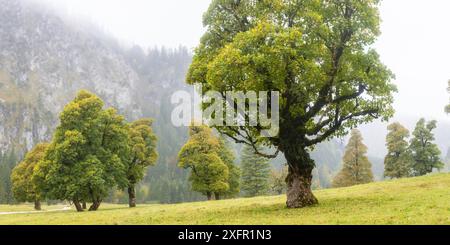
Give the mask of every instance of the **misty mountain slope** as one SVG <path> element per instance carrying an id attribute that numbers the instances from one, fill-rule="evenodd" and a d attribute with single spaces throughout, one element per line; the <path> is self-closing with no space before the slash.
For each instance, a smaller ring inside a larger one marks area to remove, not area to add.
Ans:
<path id="1" fill-rule="evenodd" d="M 0 0 L 0 152 L 7 153 L 14 150 L 19 156 L 39 142 L 49 140 L 58 122 L 58 115 L 64 105 L 71 100 L 79 89 L 88 89 L 98 94 L 108 105 L 116 108 L 130 120 L 145 116 L 155 118 L 154 127 L 159 139 L 158 146 L 159 157 L 158 165 L 150 169 L 145 182 L 141 186 L 151 186 L 152 201 L 177 202 L 197 199 L 197 195 L 191 191 L 187 179 L 187 171 L 177 168 L 177 153 L 187 138 L 187 128 L 174 128 L 170 122 L 172 107 L 170 100 L 171 94 L 177 90 L 189 88 L 184 81 L 185 74 L 192 59 L 187 49 L 169 50 L 164 49 L 144 51 L 137 46 L 129 50 L 115 45 L 115 40 L 100 33 L 96 33 L 96 27 L 87 25 L 75 25 L 43 6 L 29 1 Z M 141 202 L 149 201 L 149 195 L 137 192 Z M 3 175 L 9 176 L 10 168 L 4 168 Z M 10 186 L 7 179 L 3 186 Z M 11 196 L 0 200 L 11 200 Z"/>
<path id="2" fill-rule="evenodd" d="M 139 117 L 142 113 L 134 97 L 139 78 L 134 70 L 130 68 L 123 57 L 105 43 L 90 35 L 88 31 L 78 30 L 70 26 L 61 19 L 44 8 L 27 1 L 0 0 L 0 152 L 12 147 L 19 149 L 29 149 L 37 142 L 49 139 L 57 121 L 56 115 L 61 111 L 63 105 L 70 101 L 78 90 L 87 89 L 97 93 L 108 105 L 116 107 L 124 114 L 131 118 Z"/>

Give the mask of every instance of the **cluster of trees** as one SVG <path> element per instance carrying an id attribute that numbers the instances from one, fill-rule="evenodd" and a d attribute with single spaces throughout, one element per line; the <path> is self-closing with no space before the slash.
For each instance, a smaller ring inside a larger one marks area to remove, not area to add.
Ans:
<path id="1" fill-rule="evenodd" d="M 427 122 L 425 119 L 420 119 L 416 125 L 415 129 L 412 134 L 411 140 L 409 130 L 397 122 L 393 123 L 388 126 L 388 134 L 386 138 L 386 144 L 388 152 L 384 160 L 385 169 L 384 176 L 390 178 L 401 178 L 418 176 L 422 176 L 431 173 L 435 170 L 439 170 L 443 168 L 444 164 L 441 160 L 441 152 L 438 147 L 434 142 L 434 138 L 433 131 L 436 127 L 437 121 L 431 121 Z M 363 144 L 363 139 L 360 131 L 354 129 L 352 133 L 343 158 L 343 168 L 335 177 L 332 184 L 333 187 L 343 187 L 373 182 L 374 178 L 372 171 L 372 165 L 367 156 L 367 146 Z"/>
<path id="2" fill-rule="evenodd" d="M 240 168 L 234 165 L 235 158 L 225 139 L 214 135 L 212 129 L 206 126 L 190 126 L 190 139 L 182 149 L 180 153 L 179 167 L 192 169 L 190 179 L 193 190 L 205 194 L 210 201 L 213 193 L 218 200 L 220 196 L 233 197 L 240 193 L 246 197 L 251 197 L 269 194 L 282 194 L 287 190 L 285 181 L 288 175 L 288 168 L 283 168 L 279 171 L 270 168 L 269 159 L 256 153 L 253 147 L 246 145 L 242 148 Z M 422 118 L 417 124 L 413 133 L 413 137 L 408 143 L 409 131 L 399 123 L 394 123 L 388 126 L 389 133 L 386 138 L 388 151 L 385 161 L 385 177 L 394 178 L 399 178 L 424 175 L 430 173 L 435 169 L 443 168 L 443 164 L 440 160 L 440 152 L 437 145 L 433 143 L 434 137 L 432 131 L 436 126 L 436 121 L 427 122 Z M 373 182 L 374 178 L 372 167 L 367 155 L 368 148 L 363 142 L 363 137 L 359 130 L 353 129 L 342 160 L 344 165 L 332 182 L 332 187 L 344 187 Z M 259 147 L 257 151 L 264 152 Z"/>
<path id="3" fill-rule="evenodd" d="M 269 159 L 255 153 L 254 149 L 248 145 L 244 145 L 240 157 L 240 165 L 236 165 L 236 158 L 230 145 L 226 139 L 221 136 L 216 136 L 212 129 L 205 125 L 199 126 L 190 126 L 190 137 L 179 153 L 179 167 L 187 169 L 190 169 L 190 181 L 192 190 L 205 195 L 209 201 L 214 197 L 218 201 L 221 197 L 228 198 L 232 198 L 237 196 L 252 197 L 270 194 L 283 194 L 286 190 L 286 185 L 285 180 L 287 176 L 287 167 L 278 171 L 272 168 L 269 162 Z"/>
<path id="4" fill-rule="evenodd" d="M 378 53 L 371 48 L 380 32 L 379 25 L 378 1 L 349 0 L 345 1 L 229 1 L 213 0 L 204 17 L 206 32 L 195 52 L 187 77 L 188 84 L 202 83 L 206 93 L 210 90 L 218 91 L 224 96 L 229 90 L 246 91 L 280 91 L 280 131 L 274 137 L 268 138 L 261 133 L 266 129 L 263 125 L 251 126 L 217 126 L 217 130 L 238 142 L 250 146 L 258 155 L 271 158 L 282 152 L 287 159 L 287 206 L 293 209 L 319 203 L 311 191 L 315 164 L 310 155 L 311 150 L 318 144 L 336 136 L 346 135 L 349 129 L 379 118 L 386 120 L 393 115 L 393 93 L 397 90 L 392 83 L 393 73 L 380 61 Z M 130 146 L 118 140 L 103 144 L 97 140 L 102 131 L 87 123 L 79 128 L 67 123 L 67 127 L 62 123 L 42 160 L 37 163 L 32 179 L 36 180 L 45 196 L 80 202 L 89 200 L 98 204 L 106 194 L 109 186 L 125 187 L 134 181 L 125 173 L 130 160 L 127 156 Z M 226 196 L 228 192 L 233 192 L 233 173 L 221 151 L 220 141 L 207 138 L 210 133 L 197 133 L 191 129 L 191 137 L 180 153 L 180 166 L 191 169 L 190 178 L 193 188 L 206 195 Z M 111 111 L 106 110 L 98 120 L 111 122 L 112 127 L 106 122 L 109 133 L 117 139 L 129 139 L 127 130 L 123 130 L 123 121 Z M 134 53 L 131 60 L 135 61 L 137 67 L 142 67 L 142 76 L 147 77 L 143 62 Z M 62 121 L 91 112 L 83 111 L 80 115 L 68 113 L 61 116 Z M 276 149 L 274 154 L 262 153 L 257 146 Z M 86 127 L 92 127 L 96 136 L 90 137 Z M 207 146 L 198 146 L 201 141 L 212 143 Z M 77 120 L 96 120 L 88 116 Z M 279 180 L 282 174 L 274 174 L 273 178 Z M 196 156 L 192 159 L 186 156 L 196 152 Z M 81 173 L 85 167 L 89 167 L 86 175 Z M 202 175 L 206 168 L 209 172 L 210 176 Z M 78 184 L 71 184 L 82 175 Z M 216 171 L 223 171 L 222 176 L 217 175 Z M 164 175 L 163 180 L 171 180 Z"/>
<path id="5" fill-rule="evenodd" d="M 174 92 L 181 90 L 190 91 L 189 86 L 185 82 L 185 78 L 187 70 L 191 62 L 191 53 L 187 48 L 183 47 L 172 49 L 162 47 L 156 48 L 144 49 L 138 46 L 135 46 L 123 53 L 128 63 L 137 73 L 140 79 L 137 85 L 137 95 L 136 99 L 145 117 L 155 118 L 152 127 L 155 133 L 160 136 L 158 142 L 158 156 L 157 164 L 148 171 L 145 178 L 138 186 L 137 191 L 141 202 L 175 203 L 196 201 L 203 200 L 202 195 L 192 191 L 189 184 L 189 170 L 179 169 L 177 158 L 180 149 L 188 138 L 188 127 L 175 127 L 171 122 L 171 115 L 173 108 L 170 98 Z M 121 203 L 128 202 L 121 191 L 113 194 L 114 198 L 110 201 L 117 201 Z"/>
<path id="6" fill-rule="evenodd" d="M 228 90 L 245 91 L 280 91 L 280 131 L 273 137 L 264 137 L 265 126 L 215 126 L 218 132 L 246 145 L 259 157 L 274 158 L 281 151 L 287 159 L 287 172 L 270 173 L 262 160 L 250 155 L 242 165 L 249 169 L 258 167 L 257 171 L 240 170 L 234 163 L 234 157 L 225 140 L 214 135 L 213 130 L 205 126 L 192 126 L 189 131 L 189 139 L 179 152 L 178 165 L 189 170 L 192 189 L 205 195 L 210 199 L 233 196 L 240 192 L 240 183 L 251 183 L 259 189 L 284 191 L 279 184 L 256 183 L 266 175 L 278 183 L 286 176 L 287 207 L 297 208 L 318 204 L 311 190 L 315 164 L 310 155 L 311 150 L 318 144 L 336 136 L 346 135 L 349 129 L 379 118 L 387 121 L 393 114 L 393 94 L 397 89 L 391 82 L 394 75 L 380 60 L 379 55 L 371 47 L 380 33 L 380 21 L 377 0 L 371 1 L 350 0 L 344 1 L 231 1 L 213 0 L 204 17 L 206 32 L 195 52 L 187 77 L 188 84 L 203 83 L 204 94 L 213 89 L 225 97 Z M 92 202 L 91 210 L 96 210 L 111 188 L 128 189 L 131 207 L 135 201 L 135 184 L 143 178 L 145 168 L 156 161 L 156 137 L 152 134 L 150 120 L 142 120 L 129 124 L 113 109 L 103 109 L 103 102 L 93 94 L 83 91 L 65 108 L 60 117 L 61 122 L 51 142 L 38 145 L 13 172 L 15 195 L 23 200 L 59 199 L 72 201 L 81 212 L 83 202 Z M 401 127 L 393 126 L 388 137 L 389 154 L 386 158 L 386 176 L 422 175 L 440 167 L 439 152 L 433 141 L 432 131 L 437 123 L 421 120 L 413 133 L 414 138 L 407 145 L 397 139 L 408 138 Z M 344 157 L 344 167 L 334 181 L 336 185 L 348 185 L 347 180 L 364 183 L 374 180 L 360 132 L 354 130 Z M 243 192 L 254 195 L 256 190 L 242 186 Z M 263 153 L 262 148 L 276 148 L 274 154 Z M 143 63 L 133 55 L 137 67 Z M 143 68 L 141 76 L 146 77 L 147 70 Z M 250 118 L 244 113 L 243 118 Z"/>
<path id="7" fill-rule="evenodd" d="M 335 136 L 347 135 L 349 128 L 381 118 L 387 121 L 393 114 L 393 94 L 397 89 L 391 82 L 393 74 L 380 60 L 376 51 L 371 48 L 380 32 L 380 21 L 377 0 L 373 1 L 350 0 L 344 1 L 231 1 L 213 0 L 204 17 L 204 23 L 207 30 L 195 52 L 187 77 L 188 84 L 202 83 L 205 95 L 210 90 L 218 92 L 225 97 L 228 90 L 245 91 L 278 91 L 280 95 L 280 131 L 274 137 L 268 138 L 262 133 L 267 129 L 264 125 L 226 126 L 214 127 L 220 132 L 232 138 L 237 142 L 252 146 L 259 155 L 275 158 L 279 152 L 283 152 L 288 164 L 287 189 L 287 200 L 286 205 L 290 208 L 299 208 L 319 203 L 311 191 L 315 163 L 310 156 L 311 148 Z M 274 154 L 258 152 L 256 144 L 261 144 L 276 149 Z M 249 118 L 249 115 L 243 112 L 242 118 Z"/>
<path id="8" fill-rule="evenodd" d="M 45 199 L 50 200 L 65 200 L 73 203 L 78 211 L 84 211 L 87 202 L 93 203 L 88 210 L 93 211 L 97 210 L 112 188 L 128 189 L 130 207 L 135 207 L 136 203 L 135 185 L 143 179 L 146 168 L 154 164 L 157 158 L 156 147 L 157 139 L 152 130 L 152 121 L 148 118 L 129 123 L 112 108 L 104 109 L 104 102 L 94 94 L 87 91 L 80 91 L 73 101 L 66 105 L 60 116 L 60 123 L 55 132 L 51 142 L 38 144 L 31 151 L 27 153 L 24 160 L 15 167 L 11 176 L 14 196 L 18 201 L 34 201 L 36 209 L 40 209 L 40 201 Z"/>
<path id="9" fill-rule="evenodd" d="M 435 138 L 434 137 L 433 131 L 436 127 L 437 121 L 432 121 L 426 122 L 426 119 L 420 119 L 417 124 L 412 134 L 412 139 L 408 142 L 410 135 L 409 131 L 399 123 L 394 123 L 388 126 L 389 132 L 386 139 L 387 143 L 388 153 L 385 159 L 385 177 L 394 178 L 401 178 L 415 176 L 422 176 L 432 172 L 436 169 L 441 169 L 445 166 L 441 159 L 441 152 L 438 147 L 434 142 Z"/>

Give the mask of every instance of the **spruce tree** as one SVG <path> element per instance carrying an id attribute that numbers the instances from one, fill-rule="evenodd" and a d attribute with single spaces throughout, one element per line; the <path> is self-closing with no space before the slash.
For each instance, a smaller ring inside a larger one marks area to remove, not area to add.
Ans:
<path id="1" fill-rule="evenodd" d="M 2 156 L 0 160 L 0 201 L 1 203 L 12 204 L 14 203 L 14 198 L 12 190 L 11 175 L 13 169 L 16 165 L 18 162 L 18 158 L 16 154 L 16 150 L 13 148 L 6 152 L 2 155 Z"/>
<path id="2" fill-rule="evenodd" d="M 241 159 L 242 179 L 242 189 L 244 196 L 249 197 L 259 196 L 267 194 L 269 190 L 269 185 L 270 165 L 268 159 L 262 156 L 256 154 L 253 148 L 249 146 L 245 145 L 242 151 Z"/>
<path id="3" fill-rule="evenodd" d="M 440 158 L 441 152 L 438 147 L 433 141 L 435 140 L 434 135 L 432 131 L 437 127 L 437 122 L 434 120 L 427 123 L 425 119 L 421 118 L 418 122 L 414 131 L 413 132 L 413 138 L 411 141 L 410 148 L 412 152 L 414 160 L 412 168 L 413 174 L 415 176 L 422 176 L 427 174 L 433 172 L 434 169 L 442 169 L 444 166 Z"/>
<path id="4" fill-rule="evenodd" d="M 231 198 L 238 195 L 240 191 L 240 185 L 241 171 L 239 167 L 235 163 L 236 157 L 232 150 L 229 142 L 223 137 L 219 137 L 219 150 L 218 152 L 219 156 L 225 165 L 227 165 L 229 173 L 228 182 L 229 188 L 226 192 L 222 193 L 216 192 L 215 195 L 216 199 L 220 199 L 220 196 L 223 195 L 227 198 Z"/>
<path id="5" fill-rule="evenodd" d="M 402 178 L 410 176 L 411 172 L 411 166 L 413 160 L 409 148 L 409 144 L 407 140 L 409 137 L 409 131 L 399 123 L 397 122 L 388 126 L 388 130 L 389 132 L 386 138 L 386 145 L 388 149 L 388 153 L 384 161 L 385 167 L 384 176 L 391 178 Z"/>
<path id="6" fill-rule="evenodd" d="M 351 131 L 351 137 L 347 146 L 343 159 L 343 167 L 342 169 L 335 178 L 333 182 L 333 187 L 344 187 L 373 182 L 374 180 L 372 170 L 372 166 L 368 159 L 367 154 L 367 147 L 363 143 L 363 138 L 359 130 L 355 129 Z"/>

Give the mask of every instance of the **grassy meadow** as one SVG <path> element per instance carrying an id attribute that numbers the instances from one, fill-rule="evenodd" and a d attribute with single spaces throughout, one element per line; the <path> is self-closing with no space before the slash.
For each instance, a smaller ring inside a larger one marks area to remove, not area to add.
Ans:
<path id="1" fill-rule="evenodd" d="M 141 205 L 131 210 L 125 205 L 117 205 L 103 204 L 98 212 L 89 212 L 77 213 L 74 209 L 64 210 L 62 205 L 50 206 L 43 206 L 43 210 L 49 212 L 4 214 L 10 212 L 33 211 L 33 205 L 18 205 L 14 206 L 0 205 L 0 224 L 22 225 L 20 224 L 67 225 L 83 224 L 116 225 L 185 224 L 189 225 L 206 224 L 238 224 L 253 225 L 276 224 L 284 225 L 311 224 L 450 224 L 450 174 L 437 174 L 423 177 L 381 182 L 345 188 L 321 190 L 315 192 L 320 202 L 318 206 L 295 210 L 285 209 L 285 196 L 260 197 L 254 198 L 166 205 L 159 204 Z"/>

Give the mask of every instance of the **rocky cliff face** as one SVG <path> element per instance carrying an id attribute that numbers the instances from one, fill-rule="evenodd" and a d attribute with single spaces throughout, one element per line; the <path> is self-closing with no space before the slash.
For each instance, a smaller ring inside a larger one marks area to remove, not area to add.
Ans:
<path id="1" fill-rule="evenodd" d="M 9 203 L 13 201 L 9 177 L 11 170 L 20 158 L 37 143 L 50 140 L 54 130 L 58 123 L 58 115 L 66 103 L 73 99 L 78 90 L 87 89 L 97 94 L 105 101 L 107 106 L 114 106 L 131 121 L 139 117 L 151 117 L 155 119 L 154 128 L 159 138 L 158 145 L 159 158 L 157 166 L 150 169 L 143 185 L 143 195 L 138 187 L 140 201 L 180 202 L 198 200 L 199 195 L 191 191 L 188 182 L 188 171 L 177 167 L 177 154 L 187 136 L 187 128 L 175 128 L 170 122 L 172 107 L 170 96 L 174 91 L 188 88 L 184 81 L 185 75 L 191 60 L 190 52 L 183 47 L 173 50 L 162 48 L 145 51 L 137 46 L 130 49 L 125 49 L 117 44 L 114 39 L 96 29 L 93 25 L 70 21 L 61 17 L 42 5 L 38 0 L 0 0 L 0 203 Z M 150 188 L 151 197 L 144 192 Z"/>
<path id="2" fill-rule="evenodd" d="M 130 119 L 141 116 L 142 112 L 140 107 L 135 99 L 139 78 L 135 71 L 129 66 L 120 51 L 106 41 L 96 37 L 89 31 L 75 28 L 43 7 L 24 0 L 0 0 L 0 153 L 12 148 L 20 151 L 27 150 L 37 142 L 49 140 L 53 130 L 58 123 L 57 116 L 65 104 L 72 99 L 77 91 L 81 89 L 87 89 L 96 93 L 105 100 L 106 104 L 117 108 Z"/>

